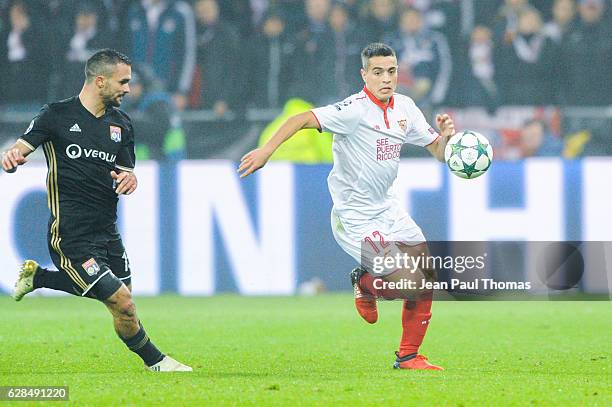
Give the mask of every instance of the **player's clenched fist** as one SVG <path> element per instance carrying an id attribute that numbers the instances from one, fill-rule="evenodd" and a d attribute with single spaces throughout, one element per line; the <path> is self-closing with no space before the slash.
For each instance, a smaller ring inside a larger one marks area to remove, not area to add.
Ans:
<path id="1" fill-rule="evenodd" d="M 118 195 L 123 194 L 128 195 L 135 191 L 138 185 L 137 178 L 135 174 L 131 172 L 122 172 L 118 174 L 114 171 L 111 171 L 111 176 L 118 186 L 115 191 Z"/>
<path id="2" fill-rule="evenodd" d="M 447 114 L 438 114 L 436 117 L 436 122 L 442 136 L 448 138 L 455 134 L 454 122 L 451 117 Z"/>
<path id="3" fill-rule="evenodd" d="M 241 160 L 238 170 L 236 170 L 240 173 L 240 178 L 243 178 L 247 176 L 261 168 L 266 164 L 271 154 L 264 148 L 258 148 L 244 155 Z"/>
<path id="4" fill-rule="evenodd" d="M 15 148 L 9 150 L 2 154 L 2 167 L 5 171 L 10 173 L 15 172 L 18 166 L 25 164 L 27 160 L 19 149 Z"/>

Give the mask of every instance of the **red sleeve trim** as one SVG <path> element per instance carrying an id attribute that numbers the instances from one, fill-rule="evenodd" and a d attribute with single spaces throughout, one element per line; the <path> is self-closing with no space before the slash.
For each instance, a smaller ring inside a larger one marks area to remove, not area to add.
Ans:
<path id="1" fill-rule="evenodd" d="M 317 122 L 318 126 L 318 129 L 316 129 L 320 132 L 318 133 L 322 133 L 322 127 L 318 118 L 315 113 L 311 110 L 310 112 L 311 112 Z"/>

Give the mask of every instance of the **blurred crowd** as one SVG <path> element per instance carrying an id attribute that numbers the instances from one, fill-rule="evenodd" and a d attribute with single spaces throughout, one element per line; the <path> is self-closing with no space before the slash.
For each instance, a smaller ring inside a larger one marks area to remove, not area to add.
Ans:
<path id="1" fill-rule="evenodd" d="M 133 108 L 143 108 L 165 98 L 179 109 L 210 109 L 218 116 L 248 108 L 281 108 L 289 98 L 298 97 L 318 105 L 341 99 L 362 88 L 359 52 L 369 42 L 384 41 L 396 48 L 400 69 L 398 91 L 409 95 L 423 106 L 456 106 L 547 105 L 599 106 L 612 104 L 612 94 L 607 86 L 612 78 L 612 28 L 609 3 L 605 0 L 204 0 L 0 0 L 0 105 L 29 107 L 77 93 L 82 84 L 84 62 L 96 49 L 111 47 L 123 51 L 134 60 Z"/>

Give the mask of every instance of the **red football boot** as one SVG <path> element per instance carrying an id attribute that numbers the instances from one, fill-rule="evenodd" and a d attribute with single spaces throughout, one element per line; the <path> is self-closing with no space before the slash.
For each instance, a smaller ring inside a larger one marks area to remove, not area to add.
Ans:
<path id="1" fill-rule="evenodd" d="M 420 354 L 414 355 L 415 354 L 405 356 L 400 358 L 399 353 L 400 352 L 396 352 L 396 360 L 393 366 L 394 369 L 403 369 L 426 370 L 437 370 L 439 371 L 444 370 L 442 367 L 434 365 L 428 362 L 428 358 Z"/>
<path id="2" fill-rule="evenodd" d="M 355 306 L 360 316 L 366 321 L 371 324 L 376 323 L 378 318 L 377 305 L 377 301 L 375 296 L 360 288 L 359 281 L 361 277 L 367 271 L 360 267 L 359 267 L 350 272 L 350 276 L 354 291 Z"/>

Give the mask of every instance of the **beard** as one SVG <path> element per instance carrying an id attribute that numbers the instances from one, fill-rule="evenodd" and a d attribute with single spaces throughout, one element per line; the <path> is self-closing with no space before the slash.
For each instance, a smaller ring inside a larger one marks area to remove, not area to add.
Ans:
<path id="1" fill-rule="evenodd" d="M 106 107 L 107 106 L 120 107 L 122 101 L 117 98 L 124 95 L 103 95 L 103 101 Z"/>

